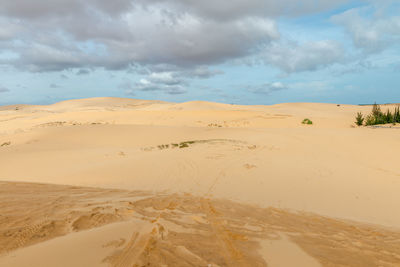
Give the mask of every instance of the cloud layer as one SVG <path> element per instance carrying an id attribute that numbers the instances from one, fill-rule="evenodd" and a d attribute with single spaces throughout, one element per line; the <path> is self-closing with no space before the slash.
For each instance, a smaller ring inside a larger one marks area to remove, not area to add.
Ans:
<path id="1" fill-rule="evenodd" d="M 134 64 L 167 64 L 187 67 L 221 63 L 233 58 L 244 57 L 257 51 L 259 46 L 280 37 L 274 21 L 266 17 L 248 16 L 241 16 L 219 21 L 202 14 L 201 6 L 188 13 L 180 9 L 183 3 L 163 2 L 118 1 L 112 4 L 108 1 L 52 1 L 51 3 L 39 1 L 28 2 L 20 0 L 14 1 L 3 0 L 0 9 L 0 47 L 5 51 L 16 56 L 6 59 L 1 59 L 1 62 L 32 71 L 56 71 L 70 68 L 91 67 L 104 67 L 108 69 L 122 69 Z"/>
<path id="2" fill-rule="evenodd" d="M 315 74 L 325 73 L 330 78 L 363 73 L 384 66 L 398 66 L 400 35 L 400 5 L 391 0 L 374 1 L 370 0 L 319 0 L 232 0 L 228 2 L 221 0 L 60 0 L 46 1 L 0 0 L 0 68 L 6 73 L 0 77 L 5 88 L 0 88 L 1 93 L 11 90 L 13 94 L 2 94 L 3 99 L 18 92 L 22 95 L 24 91 L 8 73 L 18 73 L 19 77 L 35 77 L 36 84 L 25 84 L 25 86 L 50 89 L 51 93 L 81 90 L 82 81 L 94 83 L 91 93 L 102 87 L 146 97 L 160 94 L 164 97 L 181 98 L 191 95 L 198 96 L 203 93 L 202 88 L 219 88 L 226 95 L 240 87 L 235 97 L 241 97 L 240 89 L 255 99 L 282 90 L 294 90 L 300 85 L 305 87 L 324 88 L 320 83 L 315 83 Z M 45 89 L 40 89 L 42 94 L 46 94 Z"/>
<path id="3" fill-rule="evenodd" d="M 0 11 L 0 51 L 7 57 L 0 57 L 0 63 L 11 65 L 29 71 L 56 71 L 73 68 L 88 68 L 103 67 L 107 69 L 126 69 L 135 64 L 151 66 L 161 64 L 190 68 L 223 63 L 230 60 L 243 58 L 261 53 L 273 42 L 281 38 L 276 21 L 281 16 L 294 17 L 328 10 L 350 1 L 344 0 L 337 1 L 323 0 L 316 2 L 312 0 L 299 1 L 289 0 L 233 0 L 228 4 L 224 1 L 206 0 L 202 1 L 190 0 L 61 0 L 45 1 L 1 0 Z M 280 61 L 284 59 L 282 54 L 275 57 L 267 57 L 266 62 L 276 65 L 286 71 L 294 71 L 300 67 L 285 65 Z M 272 46 L 270 53 L 285 53 Z M 313 47 L 319 51 L 329 48 Z M 313 59 L 315 65 L 320 61 Z M 326 59 L 321 61 L 325 65 Z"/>

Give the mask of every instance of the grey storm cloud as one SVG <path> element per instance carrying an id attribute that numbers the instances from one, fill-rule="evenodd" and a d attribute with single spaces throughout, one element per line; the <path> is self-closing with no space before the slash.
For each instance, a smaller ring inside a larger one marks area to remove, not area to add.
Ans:
<path id="1" fill-rule="evenodd" d="M 46 1 L 0 0 L 0 49 L 11 53 L 13 57 L 5 59 L 0 59 L 0 63 L 31 71 L 56 71 L 74 68 L 88 68 L 103 67 L 107 69 L 127 69 L 136 64 L 150 66 L 176 66 L 193 70 L 185 74 L 198 78 L 207 78 L 221 73 L 212 73 L 197 67 L 222 63 L 234 59 L 239 59 L 259 53 L 269 45 L 281 37 L 275 22 L 277 16 L 297 16 L 319 12 L 341 5 L 350 1 L 312 0 L 297 1 L 293 0 L 233 0 L 228 2 L 220 0 L 113 0 L 58 0 Z M 269 60 L 276 65 L 275 60 Z"/>

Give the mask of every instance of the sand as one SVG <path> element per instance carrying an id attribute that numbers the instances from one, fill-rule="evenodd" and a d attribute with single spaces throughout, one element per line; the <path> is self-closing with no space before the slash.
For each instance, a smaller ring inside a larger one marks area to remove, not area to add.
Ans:
<path id="1" fill-rule="evenodd" d="M 400 266 L 400 201 L 399 126 L 383 128 L 354 127 L 354 116 L 359 111 L 368 113 L 372 107 L 345 105 L 306 103 L 292 103 L 269 106 L 243 106 L 197 101 L 182 103 L 173 103 L 116 98 L 95 98 L 61 102 L 47 106 L 16 105 L 0 107 L 0 266 Z M 304 118 L 312 119 L 313 125 L 300 124 Z M 395 108 L 391 105 L 381 108 Z"/>

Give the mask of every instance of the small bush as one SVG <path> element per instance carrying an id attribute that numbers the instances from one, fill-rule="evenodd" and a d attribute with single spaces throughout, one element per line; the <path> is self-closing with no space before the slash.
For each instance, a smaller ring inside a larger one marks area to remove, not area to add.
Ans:
<path id="1" fill-rule="evenodd" d="M 377 118 L 383 115 L 381 109 L 379 105 L 375 102 L 372 109 L 372 115 L 376 118 Z"/>
<path id="2" fill-rule="evenodd" d="M 365 125 L 368 126 L 375 125 L 375 119 L 373 115 L 370 114 L 366 116 L 365 121 Z"/>
<path id="3" fill-rule="evenodd" d="M 363 125 L 364 119 L 364 118 L 361 112 L 358 112 L 356 118 L 356 125 L 361 126 Z"/>
<path id="4" fill-rule="evenodd" d="M 393 116 L 391 112 L 389 111 L 391 110 L 387 110 L 387 111 L 384 116 L 384 119 L 386 123 L 391 123 L 395 122 L 393 120 Z"/>
<path id="5" fill-rule="evenodd" d="M 400 107 L 399 107 L 395 108 L 395 110 L 393 116 L 393 122 L 396 123 L 400 123 Z"/>
<path id="6" fill-rule="evenodd" d="M 179 148 L 185 148 L 190 146 L 186 143 L 180 143 Z"/>
<path id="7" fill-rule="evenodd" d="M 312 125 L 313 123 L 310 119 L 306 118 L 302 121 L 302 124 Z"/>
<path id="8" fill-rule="evenodd" d="M 372 108 L 372 109 L 371 113 L 364 118 L 363 117 L 362 113 L 358 112 L 356 117 L 356 121 L 355 123 L 360 126 L 362 125 L 363 121 L 364 121 L 366 126 L 376 125 L 381 124 L 387 124 L 391 123 L 393 124 L 400 123 L 400 107 L 396 107 L 393 114 L 390 110 L 388 110 L 384 113 L 381 109 L 379 105 L 375 103 Z"/>

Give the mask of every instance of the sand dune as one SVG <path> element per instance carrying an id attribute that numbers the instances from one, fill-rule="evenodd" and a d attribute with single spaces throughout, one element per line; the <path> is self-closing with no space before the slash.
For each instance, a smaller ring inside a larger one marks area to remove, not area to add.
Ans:
<path id="1" fill-rule="evenodd" d="M 113 190 L 64 186 L 3 182 L 1 186 L 1 203 L 10 203 L 0 207 L 1 215 L 0 226 L 2 230 L 0 265 L 5 266 L 158 266 L 166 265 L 175 266 L 264 266 L 269 262 L 281 267 L 283 262 L 287 266 L 393 266 L 400 260 L 400 233 L 352 222 L 347 222 L 306 213 L 294 213 L 274 208 L 264 208 L 227 201 L 194 196 L 190 194 L 154 194 L 150 192 Z"/>
<path id="2" fill-rule="evenodd" d="M 397 154 L 400 150 L 399 127 L 380 129 L 354 126 L 354 117 L 357 111 L 368 113 L 371 107 L 365 106 L 306 103 L 282 104 L 270 106 L 243 106 L 196 101 L 184 103 L 173 103 L 116 98 L 97 98 L 66 101 L 47 106 L 14 105 L 0 108 L 0 181 L 0 253 L 0 266 L 54 266 L 164 266 L 281 266 L 400 266 L 400 215 L 397 205 L 400 201 L 400 167 Z M 312 126 L 300 124 L 305 117 L 315 122 Z M 382 109 L 395 108 L 390 104 Z"/>

